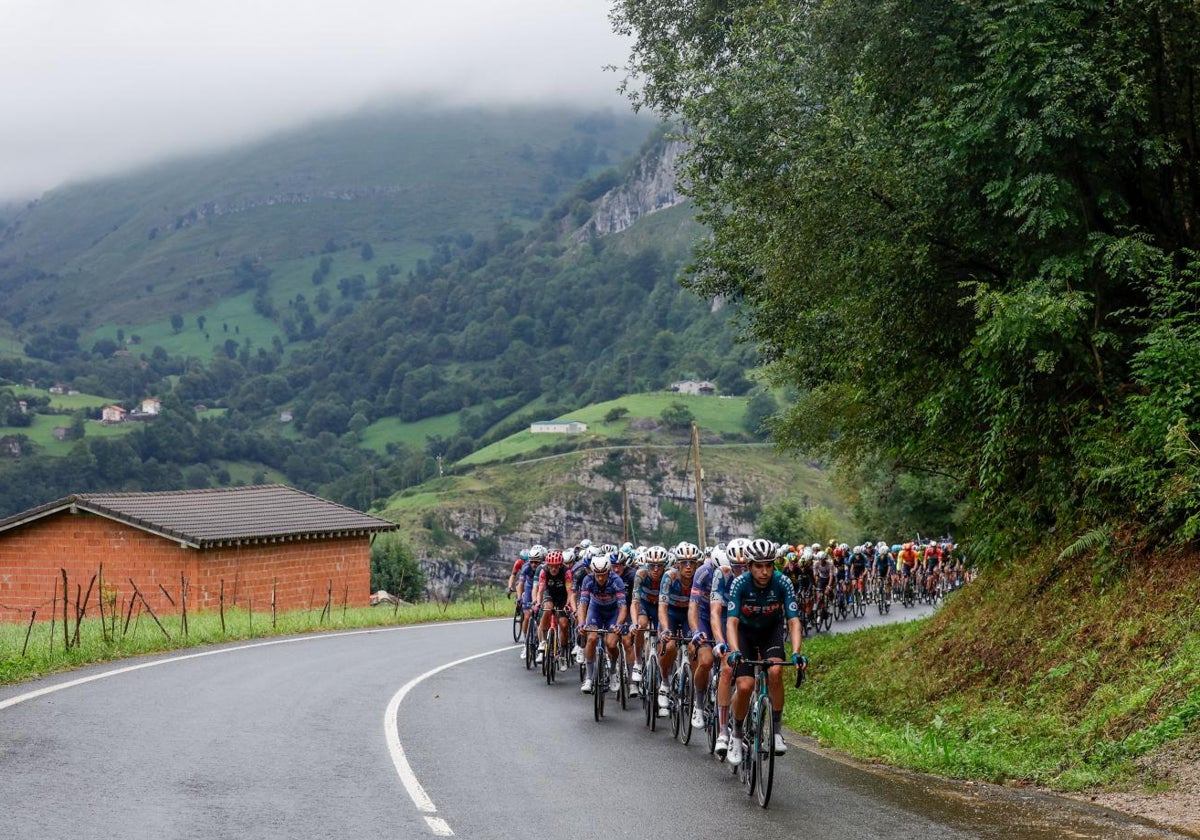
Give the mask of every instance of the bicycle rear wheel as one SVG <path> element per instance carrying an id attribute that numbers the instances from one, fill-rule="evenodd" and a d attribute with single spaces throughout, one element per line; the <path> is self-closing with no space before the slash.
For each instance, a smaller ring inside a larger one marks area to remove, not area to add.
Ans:
<path id="1" fill-rule="evenodd" d="M 527 632 L 525 640 L 525 662 L 527 670 L 531 670 L 535 661 L 536 653 L 536 644 L 533 640 L 537 635 Z"/>
<path id="2" fill-rule="evenodd" d="M 753 708 L 745 723 L 746 729 L 742 739 L 742 759 L 737 768 L 739 774 L 739 778 L 743 785 L 747 796 L 753 796 L 755 789 L 757 767 L 752 751 L 754 747 L 753 740 L 750 736 L 753 723 Z"/>
<path id="3" fill-rule="evenodd" d="M 686 746 L 689 742 L 693 732 L 692 717 L 694 702 L 693 677 L 690 666 L 685 663 L 680 674 L 678 705 L 679 709 L 680 731 L 679 735 L 681 742 Z"/>
<path id="4" fill-rule="evenodd" d="M 758 707 L 755 733 L 753 735 L 757 798 L 759 805 L 765 808 L 769 802 L 772 790 L 775 755 L 774 751 L 775 731 L 772 709 L 768 697 L 760 696 L 757 701 Z"/>
<path id="5" fill-rule="evenodd" d="M 680 681 L 680 672 L 678 669 L 678 658 L 677 665 L 672 675 L 668 684 L 668 706 L 671 725 L 672 736 L 678 738 L 680 734 L 681 721 L 680 718 L 680 696 L 678 692 Z M 677 651 L 677 658 L 680 654 Z"/>
<path id="6" fill-rule="evenodd" d="M 522 611 L 518 602 L 514 608 L 514 612 L 512 632 L 513 642 L 517 643 L 521 641 L 522 631 L 521 633 L 522 621 Z"/>
<path id="7" fill-rule="evenodd" d="M 619 683 L 618 699 L 622 710 L 627 710 L 628 706 L 629 688 L 629 674 L 628 665 L 623 644 L 618 641 L 618 654 L 615 665 L 618 669 Z"/>
<path id="8" fill-rule="evenodd" d="M 652 732 L 656 731 L 658 719 L 658 690 L 661 684 L 661 673 L 656 655 L 650 655 L 646 670 L 649 677 L 646 681 L 647 685 L 645 689 L 648 699 L 648 709 L 647 714 L 649 727 Z"/>
<path id="9" fill-rule="evenodd" d="M 595 679 L 593 685 L 594 715 L 595 721 L 599 722 L 602 718 L 604 713 L 605 687 L 608 676 L 605 672 L 605 664 L 607 655 L 602 642 L 598 647 L 595 666 Z"/>
<path id="10" fill-rule="evenodd" d="M 709 754 L 715 754 L 715 747 L 718 734 L 718 715 L 716 697 L 716 682 L 719 672 L 719 663 L 714 663 L 712 676 L 709 681 L 706 697 L 705 726 Z"/>

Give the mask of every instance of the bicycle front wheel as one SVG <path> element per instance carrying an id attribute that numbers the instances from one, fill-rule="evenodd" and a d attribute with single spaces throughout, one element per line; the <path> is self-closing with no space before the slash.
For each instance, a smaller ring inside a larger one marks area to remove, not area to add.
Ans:
<path id="1" fill-rule="evenodd" d="M 679 695 L 678 700 L 679 712 L 680 740 L 685 746 L 689 743 L 693 731 L 692 720 L 692 715 L 694 704 L 693 675 L 689 666 L 685 664 L 681 674 L 679 685 Z"/>
<path id="2" fill-rule="evenodd" d="M 754 748 L 757 800 L 760 806 L 765 808 L 770 800 L 772 789 L 775 755 L 774 751 L 775 733 L 774 721 L 771 705 L 768 697 L 760 696 L 757 702 L 758 706 L 756 725 L 752 738 Z"/>
<path id="3" fill-rule="evenodd" d="M 521 632 L 522 620 L 522 611 L 519 604 L 517 604 L 514 609 L 513 625 L 512 632 L 513 642 L 516 643 L 520 642 L 522 634 Z"/>
<path id="4" fill-rule="evenodd" d="M 605 688 L 608 676 L 605 672 L 605 662 L 607 655 L 601 643 L 596 655 L 595 678 L 593 685 L 594 715 L 595 721 L 599 722 L 602 718 L 604 713 Z"/>

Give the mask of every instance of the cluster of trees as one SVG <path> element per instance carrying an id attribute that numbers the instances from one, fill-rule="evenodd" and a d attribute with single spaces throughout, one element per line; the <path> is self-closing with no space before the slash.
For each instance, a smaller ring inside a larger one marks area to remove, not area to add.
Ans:
<path id="1" fill-rule="evenodd" d="M 249 337 L 229 337 L 206 359 L 172 356 L 162 348 L 113 356 L 113 342 L 84 351 L 73 328 L 35 330 L 26 350 L 36 359 L 0 359 L 0 381 L 65 381 L 80 390 L 132 404 L 151 394 L 164 399 L 164 412 L 155 420 L 118 439 L 80 437 L 70 458 L 50 460 L 28 447 L 22 461 L 0 465 L 8 477 L 0 490 L 0 512 L 13 512 L 74 491 L 208 486 L 233 481 L 224 462 L 252 462 L 302 488 L 360 508 L 433 475 L 439 457 L 451 462 L 540 418 L 622 394 L 660 388 L 677 378 L 714 380 L 725 393 L 743 394 L 753 386 L 744 373 L 755 364 L 754 348 L 736 342 L 725 311 L 718 312 L 677 282 L 687 247 L 649 245 L 630 251 L 598 240 L 573 246 L 562 241 L 564 208 L 584 199 L 576 194 L 529 232 L 503 224 L 491 238 L 449 234 L 438 239 L 430 257 L 405 274 L 393 265 L 381 266 L 370 280 L 361 274 L 332 282 L 332 261 L 323 258 L 312 276 L 315 308 L 299 295 L 277 313 L 270 301 L 271 266 L 258 259 L 243 258 L 235 270 L 237 288 L 255 290 L 258 311 L 282 324 L 285 336 L 257 347 Z M 365 428 L 383 417 L 412 421 L 459 411 L 457 432 L 432 439 L 419 449 L 392 444 L 382 456 L 358 446 Z M 586 144 L 562 151 L 564 172 L 596 152 Z M 198 404 L 228 409 L 220 418 L 193 412 Z M 285 434 L 278 417 L 285 409 L 294 417 Z M 520 411 L 535 399 L 539 406 L 536 417 Z M 182 330 L 185 318 L 177 314 L 172 327 Z M 594 178 L 579 189 L 594 192 Z"/>
<path id="2" fill-rule="evenodd" d="M 964 499 L 977 557 L 1005 560 L 1056 532 L 1096 546 L 1121 533 L 1136 541 L 1191 540 L 1200 534 L 1200 258 L 1200 144 L 1193 78 L 1200 63 L 1200 9 L 1184 0 L 957 2 L 789 4 L 763 0 L 684 5 L 663 0 L 620 0 L 613 15 L 617 28 L 634 38 L 629 67 L 635 101 L 681 119 L 692 141 L 684 180 L 714 238 L 703 246 L 691 282 L 702 294 L 737 298 L 749 314 L 748 330 L 780 381 L 796 385 L 803 395 L 776 430 L 790 446 L 827 452 L 849 464 L 880 464 L 919 476 L 949 476 Z"/>

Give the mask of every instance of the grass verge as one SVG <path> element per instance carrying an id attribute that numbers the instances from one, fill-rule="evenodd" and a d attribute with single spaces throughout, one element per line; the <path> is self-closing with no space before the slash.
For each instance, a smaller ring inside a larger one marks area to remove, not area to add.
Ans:
<path id="1" fill-rule="evenodd" d="M 64 632 L 62 621 L 0 625 L 0 685 L 12 684 L 97 663 L 236 641 L 351 629 L 404 625 L 425 622 L 510 616 L 513 604 L 497 590 L 487 590 L 451 603 L 424 602 L 412 605 L 323 609 L 293 611 L 272 616 L 271 611 L 252 611 L 241 608 L 225 609 L 223 621 L 219 612 L 189 614 L 185 633 L 181 614 L 158 616 L 137 612 L 127 622 L 124 616 L 107 615 L 103 625 L 98 617 L 84 619 L 79 626 L 77 642 L 73 619 Z M 68 650 L 65 638 L 72 642 Z"/>
<path id="2" fill-rule="evenodd" d="M 811 678 L 799 692 L 790 692 L 784 723 L 827 746 L 858 757 L 957 778 L 1043 785 L 1065 791 L 1108 789 L 1163 789 L 1145 759 L 1177 738 L 1200 730 L 1200 581 L 1195 557 L 1162 557 L 1146 562 L 1128 561 L 1121 574 L 1098 574 L 1093 568 L 1047 556 L 986 574 L 951 598 L 932 618 L 806 642 Z"/>

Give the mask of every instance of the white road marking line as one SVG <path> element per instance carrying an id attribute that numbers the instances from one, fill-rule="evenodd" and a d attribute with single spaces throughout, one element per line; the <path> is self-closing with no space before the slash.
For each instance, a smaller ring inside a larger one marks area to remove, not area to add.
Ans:
<path id="1" fill-rule="evenodd" d="M 412 630 L 432 627 L 459 626 L 466 622 L 441 622 L 434 624 L 415 624 L 384 628 L 379 628 L 304 636 L 253 643 L 184 655 L 126 666 L 38 689 L 0 701 L 0 711 L 30 700 L 96 681 L 149 668 L 216 655 L 237 652 L 256 648 L 356 635 L 364 635 Z M 487 621 L 506 621 L 509 619 L 488 619 Z"/>
<path id="2" fill-rule="evenodd" d="M 391 699 L 385 712 L 384 721 L 385 737 L 394 766 L 402 783 L 417 809 L 425 814 L 425 820 L 433 832 L 439 836 L 453 836 L 453 832 L 445 820 L 435 816 L 437 809 L 412 770 L 400 741 L 398 715 L 400 704 L 411 689 L 426 679 L 450 668 L 478 659 L 514 649 L 514 644 L 446 663 L 414 678 L 404 685 Z"/>

